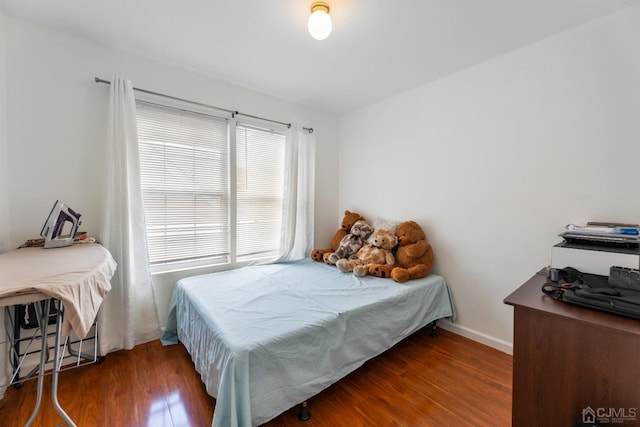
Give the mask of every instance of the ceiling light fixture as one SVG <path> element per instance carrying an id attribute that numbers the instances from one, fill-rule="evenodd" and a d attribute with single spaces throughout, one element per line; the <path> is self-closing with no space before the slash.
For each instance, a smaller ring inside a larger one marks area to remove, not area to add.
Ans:
<path id="1" fill-rule="evenodd" d="M 329 13 L 330 9 L 328 3 L 317 1 L 311 4 L 311 14 L 308 21 L 308 28 L 309 32 L 314 39 L 320 40 L 324 40 L 330 35 L 332 28 L 332 22 Z"/>

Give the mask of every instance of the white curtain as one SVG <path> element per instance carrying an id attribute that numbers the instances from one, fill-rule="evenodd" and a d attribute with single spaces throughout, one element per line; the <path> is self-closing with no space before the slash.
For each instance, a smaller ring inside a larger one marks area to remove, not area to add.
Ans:
<path id="1" fill-rule="evenodd" d="M 158 338 L 160 334 L 158 317 L 149 269 L 140 175 L 135 98 L 131 82 L 120 77 L 114 77 L 111 82 L 105 159 L 106 167 L 104 206 L 99 238 L 101 243 L 110 251 L 118 265 L 111 282 L 113 288 L 107 295 L 102 305 L 99 320 L 99 342 L 101 355 L 120 349 L 130 349 L 138 344 Z"/>
<path id="2" fill-rule="evenodd" d="M 281 255 L 277 261 L 284 261 L 305 258 L 312 248 L 314 231 L 315 170 L 315 134 L 295 124 L 290 130 L 287 139 L 285 158 L 285 169 Z"/>

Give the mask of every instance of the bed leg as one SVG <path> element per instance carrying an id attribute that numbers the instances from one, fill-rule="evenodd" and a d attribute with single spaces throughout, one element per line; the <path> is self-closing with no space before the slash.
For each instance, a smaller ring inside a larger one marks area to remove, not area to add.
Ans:
<path id="1" fill-rule="evenodd" d="M 298 415 L 298 419 L 301 421 L 308 421 L 311 417 L 311 415 L 308 408 L 308 404 L 307 401 L 305 401 L 301 403 L 300 411 Z"/>
<path id="2" fill-rule="evenodd" d="M 437 338 L 438 334 L 437 327 L 437 320 L 435 320 L 429 325 L 431 326 L 431 330 L 430 334 L 432 338 Z"/>

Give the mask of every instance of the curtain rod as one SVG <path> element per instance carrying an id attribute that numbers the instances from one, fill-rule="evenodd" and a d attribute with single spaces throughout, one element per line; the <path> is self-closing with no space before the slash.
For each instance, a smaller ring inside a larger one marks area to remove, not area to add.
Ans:
<path id="1" fill-rule="evenodd" d="M 178 101 L 189 103 L 191 104 L 227 112 L 233 115 L 241 115 L 247 117 L 266 121 L 283 125 L 291 129 L 291 123 L 287 123 L 265 118 L 243 113 L 237 111 L 202 103 L 186 99 L 160 93 L 135 87 L 133 87 L 133 90 L 144 93 L 158 96 Z M 95 77 L 95 82 L 98 83 L 111 84 L 110 81 Z M 302 127 L 302 128 L 310 133 L 314 132 L 313 128 Z"/>

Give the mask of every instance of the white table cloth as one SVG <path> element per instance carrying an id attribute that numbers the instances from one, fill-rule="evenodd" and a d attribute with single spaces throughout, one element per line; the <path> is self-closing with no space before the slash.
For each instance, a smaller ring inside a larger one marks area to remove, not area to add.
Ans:
<path id="1" fill-rule="evenodd" d="M 46 298 L 56 298 L 63 302 L 65 309 L 62 332 L 66 337 L 71 329 L 80 338 L 84 338 L 92 325 L 104 297 L 111 288 L 110 280 L 116 268 L 116 263 L 110 253 L 101 244 L 87 243 L 60 248 L 27 247 L 13 250 L 0 254 L 0 306 L 28 303 Z"/>

